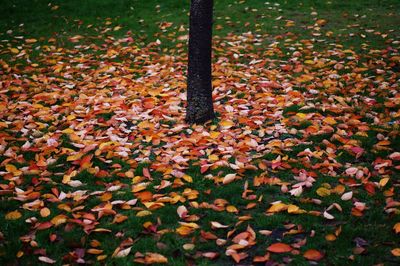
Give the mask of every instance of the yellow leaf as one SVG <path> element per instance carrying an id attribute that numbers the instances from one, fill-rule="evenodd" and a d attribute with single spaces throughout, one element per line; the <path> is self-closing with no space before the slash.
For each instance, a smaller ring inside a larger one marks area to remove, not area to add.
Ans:
<path id="1" fill-rule="evenodd" d="M 136 215 L 138 217 L 142 217 L 147 216 L 152 214 L 152 212 L 147 210 L 141 210 L 143 211 L 139 211 Z"/>
<path id="2" fill-rule="evenodd" d="M 10 48 L 10 51 L 15 54 L 18 54 L 19 52 L 20 51 L 16 48 Z"/>
<path id="3" fill-rule="evenodd" d="M 5 168 L 7 172 L 11 173 L 15 176 L 21 175 L 22 173 L 22 171 L 18 170 L 14 165 L 10 164 L 6 164 Z"/>
<path id="4" fill-rule="evenodd" d="M 97 261 L 101 261 L 106 259 L 107 257 L 107 255 L 100 255 L 96 257 Z"/>
<path id="5" fill-rule="evenodd" d="M 383 187 L 388 183 L 389 179 L 387 176 L 386 178 L 382 178 L 379 182 L 380 187 Z"/>
<path id="6" fill-rule="evenodd" d="M 76 116 L 72 114 L 70 115 L 69 115 L 66 117 L 68 121 L 74 120 L 76 117 Z"/>
<path id="7" fill-rule="evenodd" d="M 229 207 L 228 205 L 226 209 L 227 211 L 228 212 L 233 213 L 237 213 L 238 211 L 238 210 L 235 206 L 231 205 L 229 205 Z"/>
<path id="8" fill-rule="evenodd" d="M 133 186 L 132 192 L 134 193 L 145 190 L 149 184 L 148 182 L 143 182 L 139 183 Z"/>
<path id="9" fill-rule="evenodd" d="M 327 124 L 332 125 L 336 124 L 337 122 L 334 118 L 330 117 L 327 117 L 322 121 Z"/>
<path id="10" fill-rule="evenodd" d="M 66 160 L 69 161 L 74 161 L 80 159 L 83 155 L 83 153 L 78 152 L 78 153 L 68 156 Z"/>
<path id="11" fill-rule="evenodd" d="M 224 120 L 220 122 L 219 125 L 224 128 L 231 128 L 234 124 L 232 121 L 228 120 Z"/>
<path id="12" fill-rule="evenodd" d="M 77 171 L 75 170 L 73 171 L 69 174 L 64 175 L 63 178 L 62 183 L 65 184 L 69 183 L 71 180 L 71 178 L 77 175 Z"/>
<path id="13" fill-rule="evenodd" d="M 219 132 L 214 131 L 210 132 L 210 138 L 214 139 L 218 138 L 218 137 L 220 134 L 220 132 Z"/>
<path id="14" fill-rule="evenodd" d="M 58 215 L 52 218 L 50 222 L 56 226 L 60 225 L 67 222 L 67 216 L 62 214 L 61 214 L 59 215 Z"/>
<path id="15" fill-rule="evenodd" d="M 10 212 L 5 215 L 5 219 L 8 220 L 16 220 L 22 217 L 22 214 L 17 210 Z"/>
<path id="16" fill-rule="evenodd" d="M 296 116 L 302 120 L 306 118 L 308 116 L 304 113 L 297 113 Z"/>
<path id="17" fill-rule="evenodd" d="M 185 173 L 182 177 L 186 182 L 190 183 L 194 182 L 193 181 L 192 177 L 186 174 Z"/>
<path id="18" fill-rule="evenodd" d="M 129 178 L 133 178 L 134 176 L 134 172 L 131 170 L 129 170 L 125 172 L 125 176 Z"/>
<path id="19" fill-rule="evenodd" d="M 40 211 L 40 213 L 41 217 L 45 217 L 49 216 L 51 212 L 50 211 L 46 206 L 44 209 L 43 207 Z"/>
<path id="20" fill-rule="evenodd" d="M 199 225 L 193 222 L 188 222 L 190 223 L 184 222 L 179 222 L 179 224 L 182 224 L 180 225 L 188 227 L 192 228 L 197 229 L 199 228 Z"/>
<path id="21" fill-rule="evenodd" d="M 74 133 L 74 130 L 71 128 L 66 128 L 68 129 L 64 129 L 62 132 L 66 134 L 70 134 Z"/>
<path id="22" fill-rule="evenodd" d="M 288 209 L 288 205 L 287 205 L 283 203 L 279 202 L 279 203 L 274 204 L 266 211 L 269 213 L 275 213 L 287 210 Z"/>
<path id="23" fill-rule="evenodd" d="M 207 158 L 211 161 L 215 161 L 219 160 L 219 157 L 217 155 L 213 154 L 212 154 Z"/>
<path id="24" fill-rule="evenodd" d="M 141 122 L 137 125 L 139 129 L 150 128 L 150 129 L 154 128 L 154 124 L 151 123 L 147 121 L 143 121 Z"/>
<path id="25" fill-rule="evenodd" d="M 287 212 L 290 213 L 294 213 L 298 212 L 300 208 L 298 206 L 290 204 L 288 207 Z"/>
<path id="26" fill-rule="evenodd" d="M 176 231 L 179 235 L 184 236 L 186 236 L 190 234 L 194 231 L 194 229 L 186 226 L 181 226 L 177 228 Z"/>
<path id="27" fill-rule="evenodd" d="M 319 187 L 321 188 L 318 188 L 316 192 L 319 196 L 323 197 L 328 196 L 332 193 L 331 192 L 329 189 L 323 187 Z"/>

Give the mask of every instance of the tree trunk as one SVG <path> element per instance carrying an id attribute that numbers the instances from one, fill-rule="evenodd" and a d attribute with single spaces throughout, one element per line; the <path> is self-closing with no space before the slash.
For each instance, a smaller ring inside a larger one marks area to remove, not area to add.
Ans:
<path id="1" fill-rule="evenodd" d="M 187 97 L 186 120 L 189 123 L 203 123 L 215 117 L 213 106 L 212 95 L 211 70 L 211 56 L 212 32 L 213 0 L 191 0 L 190 15 L 189 40 L 189 48 L 187 88 Z"/>

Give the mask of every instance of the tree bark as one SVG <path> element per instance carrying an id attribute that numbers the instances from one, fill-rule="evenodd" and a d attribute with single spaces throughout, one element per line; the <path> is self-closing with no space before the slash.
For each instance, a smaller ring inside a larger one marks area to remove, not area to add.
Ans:
<path id="1" fill-rule="evenodd" d="M 212 98 L 211 67 L 212 25 L 213 7 L 213 0 L 191 0 L 190 13 L 188 63 L 187 92 L 187 97 L 186 120 L 189 123 L 203 123 L 214 118 L 215 117 Z"/>

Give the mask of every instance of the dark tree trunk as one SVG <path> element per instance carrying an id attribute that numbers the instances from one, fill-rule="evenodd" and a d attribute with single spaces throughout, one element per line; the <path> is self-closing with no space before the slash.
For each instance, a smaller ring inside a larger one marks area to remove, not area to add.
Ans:
<path id="1" fill-rule="evenodd" d="M 189 48 L 187 88 L 187 97 L 186 120 L 189 123 L 203 123 L 215 117 L 213 106 L 212 95 L 211 70 L 211 53 L 212 31 L 213 0 L 191 0 L 190 15 L 189 40 Z"/>

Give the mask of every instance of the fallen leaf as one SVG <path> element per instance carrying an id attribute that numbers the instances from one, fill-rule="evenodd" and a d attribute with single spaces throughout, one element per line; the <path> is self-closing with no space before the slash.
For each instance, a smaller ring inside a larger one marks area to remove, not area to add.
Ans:
<path id="1" fill-rule="evenodd" d="M 320 260 L 324 257 L 324 254 L 317 250 L 313 249 L 310 249 L 306 251 L 303 255 L 307 260 L 319 261 Z"/>
<path id="2" fill-rule="evenodd" d="M 178 215 L 181 219 L 186 217 L 188 213 L 188 211 L 186 207 L 182 205 L 177 208 L 177 213 Z"/>
<path id="3" fill-rule="evenodd" d="M 397 223 L 393 226 L 393 230 L 397 233 L 396 234 L 400 233 L 400 222 L 398 223 Z"/>
<path id="4" fill-rule="evenodd" d="M 332 192 L 328 189 L 324 187 L 319 187 L 321 188 L 318 188 L 316 192 L 319 196 L 324 197 L 329 196 L 331 193 Z"/>
<path id="5" fill-rule="evenodd" d="M 46 217 L 50 215 L 51 214 L 50 209 L 49 210 L 46 206 L 44 209 L 43 207 L 40 211 L 41 218 L 42 217 Z"/>
<path id="6" fill-rule="evenodd" d="M 113 252 L 115 253 L 111 256 L 117 258 L 122 258 L 128 256 L 132 248 L 133 247 L 131 247 L 124 249 L 120 249 L 119 247 Z"/>
<path id="7" fill-rule="evenodd" d="M 56 261 L 48 257 L 44 256 L 39 256 L 38 259 L 42 262 L 49 264 L 53 264 L 57 262 Z"/>
<path id="8" fill-rule="evenodd" d="M 391 252 L 394 256 L 399 257 L 400 255 L 400 248 L 394 248 L 396 249 L 392 249 Z"/>
<path id="9" fill-rule="evenodd" d="M 211 221 L 211 227 L 214 229 L 228 228 L 230 226 L 221 224 L 220 223 L 215 221 Z"/>
<path id="10" fill-rule="evenodd" d="M 287 244 L 283 243 L 273 243 L 275 244 L 271 244 L 267 249 L 269 251 L 275 253 L 283 253 L 290 252 L 293 248 Z"/>
<path id="11" fill-rule="evenodd" d="M 352 191 L 345 193 L 341 196 L 341 200 L 346 201 L 352 199 L 353 193 Z"/>
<path id="12" fill-rule="evenodd" d="M 227 174 L 223 179 L 223 184 L 228 184 L 232 182 L 236 179 L 236 174 Z"/>
<path id="13" fill-rule="evenodd" d="M 10 212 L 5 215 L 5 219 L 8 220 L 16 220 L 21 218 L 22 216 L 22 214 L 17 210 Z"/>

